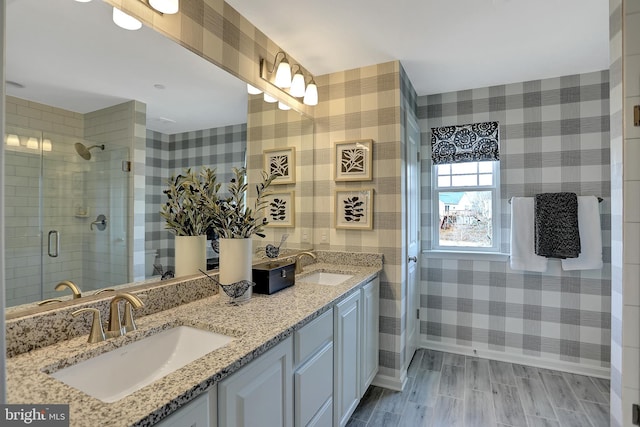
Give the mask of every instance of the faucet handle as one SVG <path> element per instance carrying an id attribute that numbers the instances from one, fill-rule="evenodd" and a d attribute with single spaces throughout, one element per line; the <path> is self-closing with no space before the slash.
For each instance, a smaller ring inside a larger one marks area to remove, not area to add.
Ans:
<path id="1" fill-rule="evenodd" d="M 93 308 L 82 308 L 71 313 L 75 317 L 85 312 L 91 312 L 93 315 L 92 325 L 88 340 L 89 343 L 95 343 L 100 342 L 105 340 L 105 334 L 102 325 L 102 323 L 99 309 Z"/>
<path id="2" fill-rule="evenodd" d="M 134 309 L 133 305 L 126 299 L 125 304 L 123 320 L 123 326 L 125 330 L 125 333 L 133 331 L 137 329 L 134 319 L 133 309 Z M 136 295 L 140 299 L 145 299 L 148 295 Z M 139 306 L 135 308 L 140 308 Z"/>

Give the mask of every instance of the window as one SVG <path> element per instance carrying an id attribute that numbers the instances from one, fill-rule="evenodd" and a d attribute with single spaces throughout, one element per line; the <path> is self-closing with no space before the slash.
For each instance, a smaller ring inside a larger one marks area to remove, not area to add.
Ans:
<path id="1" fill-rule="evenodd" d="M 499 204 L 499 161 L 478 161 L 461 163 L 443 164 L 437 164 L 433 166 L 433 249 L 440 250 L 465 250 L 494 252 L 499 250 L 499 228 L 498 224 L 499 216 L 498 208 Z"/>

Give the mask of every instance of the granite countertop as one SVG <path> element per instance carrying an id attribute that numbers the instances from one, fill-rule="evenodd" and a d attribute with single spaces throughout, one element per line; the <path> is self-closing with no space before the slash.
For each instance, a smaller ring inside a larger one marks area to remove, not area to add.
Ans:
<path id="1" fill-rule="evenodd" d="M 306 267 L 304 273 L 296 277 L 297 284 L 272 295 L 254 294 L 250 301 L 239 306 L 227 305 L 219 294 L 137 319 L 138 330 L 121 337 L 94 344 L 88 344 L 86 335 L 7 359 L 7 403 L 43 404 L 70 403 L 71 426 L 146 426 L 154 424 L 207 390 L 213 385 L 265 352 L 328 309 L 336 302 L 342 299 L 361 283 L 372 278 L 382 269 L 378 266 L 366 267 L 334 264 L 334 262 L 313 264 Z M 231 343 L 199 359 L 114 403 L 104 403 L 53 378 L 43 371 L 51 372 L 84 360 L 165 329 L 180 325 L 189 325 L 236 337 Z M 355 276 L 336 287 L 303 283 L 304 275 L 314 271 L 327 271 L 351 274 Z"/>

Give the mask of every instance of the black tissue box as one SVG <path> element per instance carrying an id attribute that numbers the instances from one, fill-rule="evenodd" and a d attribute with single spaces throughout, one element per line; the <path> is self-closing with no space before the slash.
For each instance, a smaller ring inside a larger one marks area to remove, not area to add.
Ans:
<path id="1" fill-rule="evenodd" d="M 295 263 L 283 261 L 270 261 L 260 264 L 254 265 L 252 270 L 253 274 L 253 281 L 255 285 L 252 292 L 263 294 L 272 294 L 290 286 L 294 285 L 295 279 Z"/>

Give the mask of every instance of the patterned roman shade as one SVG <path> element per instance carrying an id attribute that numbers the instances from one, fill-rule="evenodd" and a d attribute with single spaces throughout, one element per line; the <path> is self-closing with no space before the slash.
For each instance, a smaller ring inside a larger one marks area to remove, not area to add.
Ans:
<path id="1" fill-rule="evenodd" d="M 432 132 L 431 140 L 432 150 L 432 158 L 434 164 L 446 164 L 479 161 L 495 161 L 499 160 L 499 126 L 498 122 L 483 122 L 479 123 L 431 128 Z"/>

